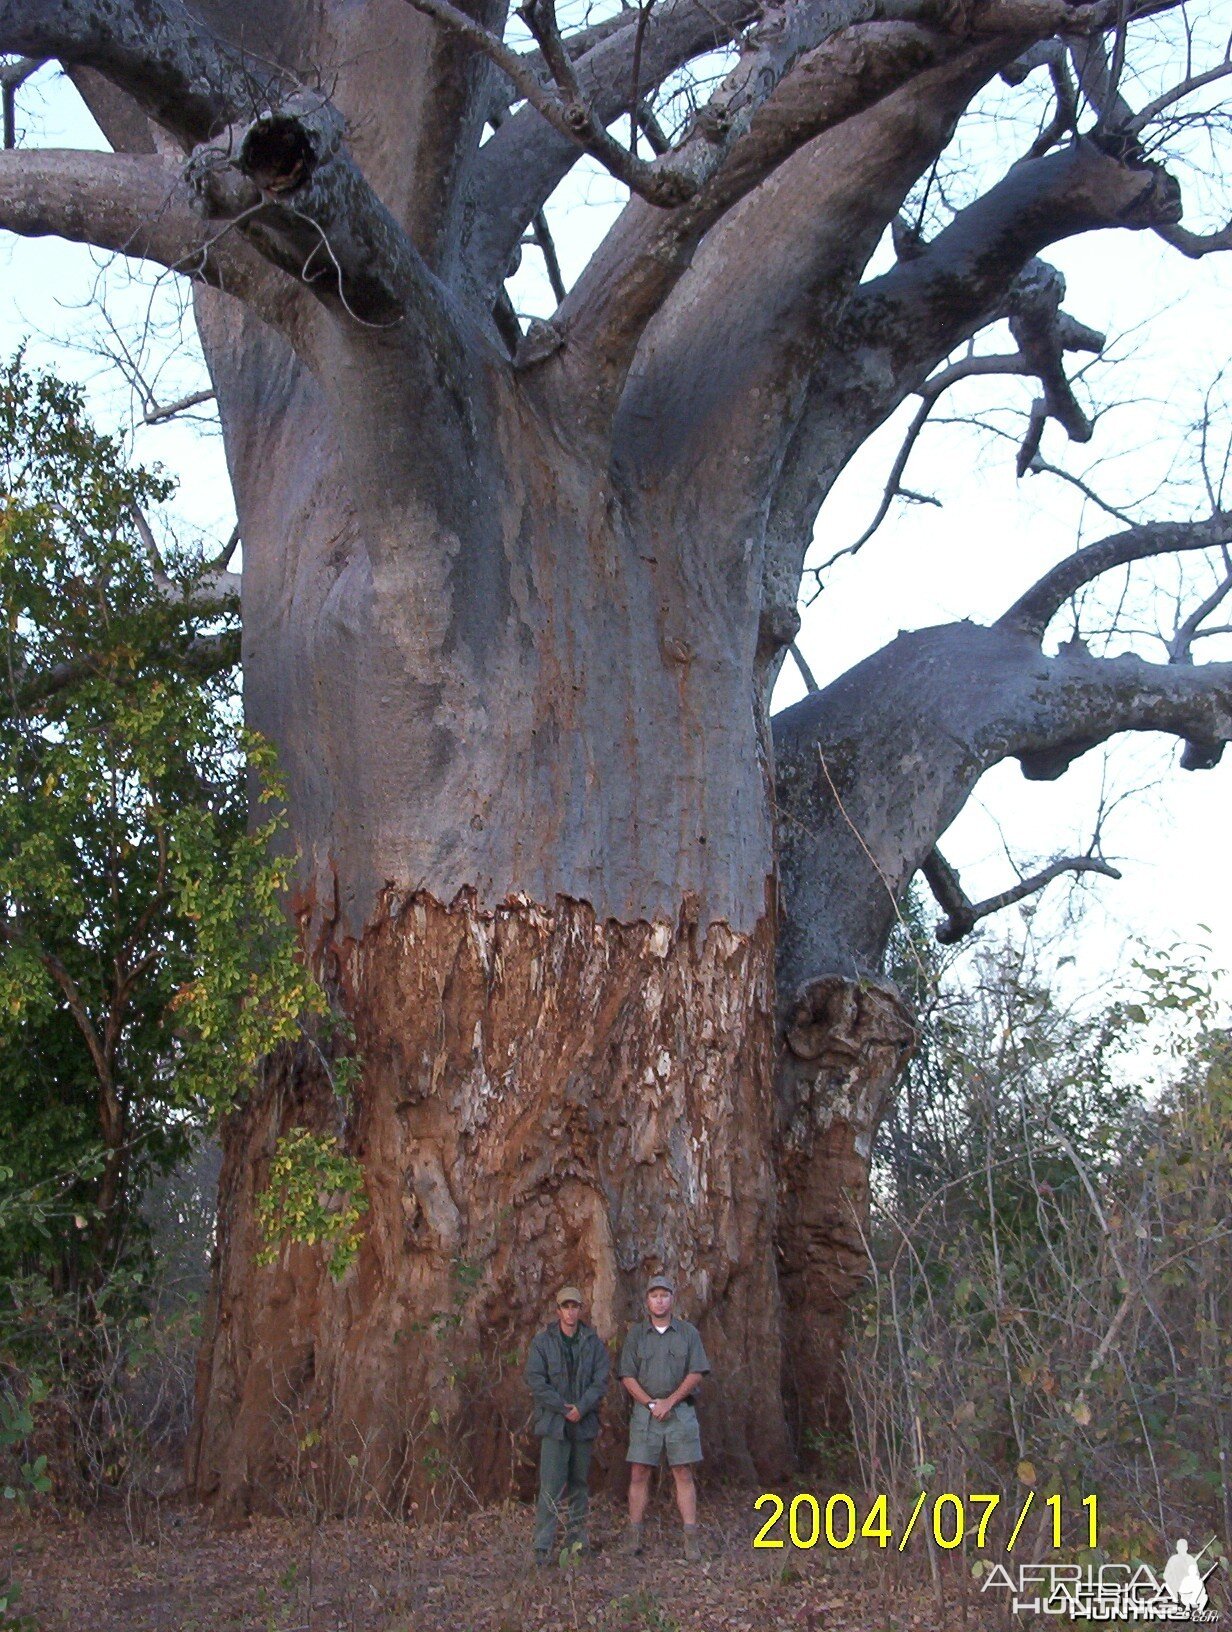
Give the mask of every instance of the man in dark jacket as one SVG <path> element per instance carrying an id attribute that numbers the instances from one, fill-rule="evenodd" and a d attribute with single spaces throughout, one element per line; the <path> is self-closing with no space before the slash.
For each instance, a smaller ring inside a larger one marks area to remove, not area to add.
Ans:
<path id="1" fill-rule="evenodd" d="M 608 1382 L 609 1364 L 607 1349 L 593 1328 L 581 1320 L 583 1297 L 578 1287 L 564 1286 L 557 1295 L 557 1316 L 532 1341 L 524 1375 L 536 1408 L 534 1430 L 540 1441 L 540 1478 L 533 1547 L 538 1564 L 551 1563 L 560 1511 L 567 1512 L 566 1545 L 586 1545 L 585 1525 L 588 1503 L 588 1478 L 593 1442 L 599 1431 L 599 1408 Z"/>

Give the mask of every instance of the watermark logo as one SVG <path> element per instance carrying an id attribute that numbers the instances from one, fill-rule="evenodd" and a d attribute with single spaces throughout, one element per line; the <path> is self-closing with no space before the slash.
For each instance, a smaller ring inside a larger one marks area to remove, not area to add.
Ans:
<path id="1" fill-rule="evenodd" d="M 994 1563 L 984 1577 L 981 1592 L 1009 1593 L 1013 1613 L 1033 1613 L 1074 1621 L 1137 1622 L 1165 1622 L 1208 1625 L 1218 1622 L 1220 1613 L 1209 1607 L 1206 1579 L 1217 1565 L 1202 1568 L 1200 1560 L 1211 1544 L 1192 1554 L 1186 1539 L 1179 1539 L 1161 1574 L 1145 1564 L 1104 1564 L 1092 1565 L 1049 1563 L 1019 1565 L 1013 1571 Z"/>

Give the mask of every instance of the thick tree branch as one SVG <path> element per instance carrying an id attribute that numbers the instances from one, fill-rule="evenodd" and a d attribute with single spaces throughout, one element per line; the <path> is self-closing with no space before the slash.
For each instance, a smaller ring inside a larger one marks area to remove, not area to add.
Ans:
<path id="1" fill-rule="evenodd" d="M 954 944 L 971 933 L 981 920 L 1042 891 L 1051 882 L 1067 873 L 1093 872 L 1119 881 L 1121 872 L 1102 859 L 1091 855 L 1060 857 L 1008 889 L 979 902 L 971 902 L 963 889 L 958 874 L 935 847 L 923 864 L 921 870 L 935 898 L 947 915 L 935 928 L 936 941 L 944 945 Z"/>
<path id="2" fill-rule="evenodd" d="M 1138 230 L 1159 226 L 1179 213 L 1179 190 L 1166 172 L 1154 166 L 1122 164 L 1089 142 L 1079 141 L 1044 157 L 1020 162 L 931 242 L 855 293 L 822 345 L 780 466 L 766 534 L 776 581 L 798 583 L 816 517 L 827 492 L 855 450 L 962 343 L 993 321 L 1009 316 L 1034 285 L 1064 293 L 1058 272 L 1034 258 L 1050 243 L 1099 227 L 1120 226 Z M 1099 338 L 1055 308 L 1057 339 L 1092 345 Z M 1043 346 L 1038 362 L 1050 368 L 1056 355 Z"/>
<path id="3" fill-rule="evenodd" d="M 1073 594 L 1102 574 L 1132 562 L 1169 554 L 1207 549 L 1232 542 L 1232 513 L 1219 512 L 1201 521 L 1143 523 L 1078 550 L 1055 566 L 1023 595 L 998 619 L 998 627 L 1017 629 L 1040 641 L 1052 619 Z"/>
<path id="4" fill-rule="evenodd" d="M 0 0 L 0 51 L 56 58 L 66 65 L 93 68 L 122 90 L 157 124 L 180 139 L 186 148 L 214 136 L 224 126 L 256 115 L 276 95 L 286 94 L 292 87 L 288 77 L 225 43 L 200 23 L 186 7 L 171 0 L 143 0 L 129 5 L 120 0 Z"/>
<path id="5" fill-rule="evenodd" d="M 208 217 L 232 221 L 266 259 L 308 287 L 324 304 L 365 324 L 381 326 L 399 323 L 414 302 L 440 301 L 415 250 L 355 164 L 343 142 L 343 121 L 322 94 L 298 88 L 289 75 L 248 57 L 214 36 L 184 9 L 161 0 L 144 0 L 140 7 L 86 0 L 61 5 L 52 0 L 0 0 L 0 47 L 57 56 L 67 63 L 94 69 L 127 94 L 155 122 L 194 150 L 190 177 Z"/>
<path id="6" fill-rule="evenodd" d="M 1123 731 L 1161 731 L 1187 742 L 1181 763 L 1187 769 L 1211 768 L 1232 736 L 1232 664 L 1150 664 L 1135 656 L 1096 658 L 1077 642 L 1046 658 L 1032 633 L 1000 624 L 988 629 L 964 622 L 903 635 L 821 692 L 806 698 L 774 719 L 782 886 L 785 904 L 781 974 L 787 991 L 823 971 L 858 973 L 875 970 L 903 888 L 924 863 L 984 772 L 1005 758 L 1016 758 L 1031 779 L 1057 777 L 1081 754 Z"/>
<path id="7" fill-rule="evenodd" d="M 699 409 L 712 399 L 728 416 L 738 389 L 728 374 L 759 369 L 764 347 L 798 349 L 798 338 L 785 319 L 805 282 L 815 303 L 838 300 L 864 261 L 913 179 L 946 140 L 954 115 L 1005 52 L 1003 46 L 958 50 L 945 38 L 910 24 L 869 24 L 845 30 L 808 55 L 731 152 L 727 166 L 691 201 L 669 215 L 634 200 L 623 213 L 556 316 L 565 345 L 577 356 L 581 394 L 592 404 L 607 403 L 619 392 L 644 334 L 656 317 L 654 366 L 639 375 L 636 415 L 647 421 L 660 415 L 670 424 L 700 423 Z M 675 325 L 667 300 L 687 272 L 692 293 Z M 724 336 L 717 367 L 708 366 L 716 332 Z M 680 398 L 692 403 L 688 420 L 679 413 Z M 663 400 L 650 406 L 662 379 Z"/>
<path id="8" fill-rule="evenodd" d="M 1180 193 L 1175 180 L 1158 165 L 1121 163 L 1082 138 L 1055 153 L 1016 164 L 996 186 L 957 217 L 920 255 L 870 283 L 851 306 L 844 337 L 854 339 L 873 324 L 885 325 L 898 343 L 892 347 L 899 368 L 945 357 L 963 339 L 1000 315 L 1014 282 L 1028 262 L 1048 245 L 1097 228 L 1123 227 L 1133 230 L 1155 228 L 1180 218 Z"/>
<path id="9" fill-rule="evenodd" d="M 37 149 L 0 153 L 0 228 L 31 237 L 53 235 L 150 261 L 235 294 L 272 322 L 285 318 L 292 290 L 223 222 L 203 219 L 178 164 L 156 157 L 109 154 L 72 150 Z"/>
<path id="10" fill-rule="evenodd" d="M 147 426 L 163 423 L 207 402 L 214 401 L 215 393 L 211 387 L 193 392 L 173 401 L 161 404 L 152 399 L 148 401 L 143 414 L 143 423 Z"/>

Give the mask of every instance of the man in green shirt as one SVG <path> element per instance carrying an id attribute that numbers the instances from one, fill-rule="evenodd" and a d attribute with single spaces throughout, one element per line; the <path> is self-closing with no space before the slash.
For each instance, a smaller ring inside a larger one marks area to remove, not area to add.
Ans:
<path id="1" fill-rule="evenodd" d="M 666 1452 L 674 1480 L 676 1500 L 684 1528 L 685 1558 L 694 1562 L 702 1558 L 696 1516 L 696 1493 L 692 1467 L 702 1459 L 700 1436 L 692 1394 L 711 1369 L 697 1328 L 673 1314 L 675 1286 L 666 1276 L 654 1276 L 648 1283 L 646 1294 L 647 1319 L 631 1327 L 621 1352 L 619 1379 L 633 1400 L 627 1458 L 630 1466 L 628 1551 L 639 1555 L 643 1547 L 643 1524 L 651 1473 Z"/>
<path id="2" fill-rule="evenodd" d="M 588 1506 L 588 1478 L 593 1442 L 599 1431 L 599 1408 L 608 1381 L 609 1359 L 606 1347 L 593 1328 L 581 1320 L 583 1297 L 578 1287 L 566 1286 L 558 1292 L 556 1318 L 533 1338 L 524 1374 L 536 1408 L 534 1431 L 540 1439 L 540 1478 L 533 1546 L 537 1564 L 547 1566 L 552 1560 L 559 1513 L 566 1511 L 566 1545 L 586 1546 L 585 1524 Z"/>

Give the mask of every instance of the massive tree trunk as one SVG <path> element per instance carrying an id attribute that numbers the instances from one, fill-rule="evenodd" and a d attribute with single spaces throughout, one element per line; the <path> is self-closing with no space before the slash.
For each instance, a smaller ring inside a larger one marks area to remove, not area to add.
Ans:
<path id="1" fill-rule="evenodd" d="M 964 6 L 667 1 L 618 13 L 561 41 L 549 0 L 520 9 L 538 49 L 512 53 L 499 0 L 269 0 L 256 8 L 229 0 L 0 0 L 0 51 L 64 61 L 118 152 L 0 152 L 0 226 L 83 239 L 192 274 L 243 531 L 244 688 L 249 722 L 275 745 L 287 787 L 303 950 L 354 1033 L 361 1077 L 342 1100 L 316 1043 L 271 1059 L 225 1131 L 218 1252 L 190 1459 L 195 1488 L 230 1511 L 280 1504 L 307 1474 L 328 1506 L 508 1489 L 525 1408 L 515 1365 L 556 1284 L 582 1282 L 606 1337 L 636 1313 L 646 1272 L 670 1270 L 716 1364 L 703 1427 L 712 1459 L 767 1478 L 838 1411 L 841 1310 L 863 1273 L 871 1140 L 913 1036 L 909 1014 L 878 972 L 899 901 L 981 773 L 1007 754 L 1044 777 L 1117 730 L 1161 728 L 1187 737 L 1189 765 L 1212 765 L 1232 731 L 1232 673 L 1187 661 L 1197 622 L 1183 624 L 1164 667 L 1041 646 L 1060 605 L 1104 571 L 1168 551 L 1226 545 L 1232 520 L 1140 526 L 1071 556 L 996 622 L 908 634 L 770 726 L 769 704 L 819 506 L 854 451 L 913 392 L 925 405 L 974 372 L 1038 378 L 1026 464 L 1050 417 L 1078 440 L 1092 429 L 1065 376 L 1065 354 L 1103 343 L 1062 309 L 1064 280 L 1036 257 L 1052 242 L 1100 228 L 1156 230 L 1194 256 L 1227 240 L 1181 230 L 1178 185 L 1146 155 L 1170 95 L 1133 114 L 1100 52 L 1125 8 L 1019 0 Z M 335 1285 L 319 1246 L 285 1243 L 275 1264 L 258 1268 L 256 1208 L 279 1137 L 301 1124 L 336 1135 L 361 1164 L 370 1206 L 358 1259 Z M 1047 64 L 1059 106 L 1024 156 L 926 241 L 924 189 L 914 227 L 898 214 L 998 71 L 1017 83 Z M 633 194 L 550 321 L 521 327 L 504 285 L 528 232 L 552 263 L 541 210 L 585 148 Z M 626 114 L 663 146 L 649 103 L 737 31 L 730 73 L 651 160 L 611 133 Z M 1018 349 L 941 366 L 956 348 L 1005 319 Z M 897 263 L 873 278 L 868 264 L 894 222 Z"/>
<path id="2" fill-rule="evenodd" d="M 516 1360 L 563 1280 L 588 1287 L 600 1332 L 612 1337 L 635 1311 L 646 1274 L 670 1269 L 705 1335 L 718 1381 L 707 1403 L 707 1455 L 747 1476 L 781 1473 L 789 1454 L 779 1390 L 780 1329 L 774 1255 L 774 909 L 768 770 L 753 701 L 755 646 L 747 610 L 757 579 L 681 572 L 670 516 L 615 488 L 586 439 L 552 432 L 519 401 L 493 394 L 483 452 L 464 445 L 449 469 L 390 464 L 366 487 L 353 452 L 333 445 L 325 405 L 301 372 L 291 370 L 275 403 L 271 378 L 236 368 L 244 336 L 218 333 L 215 371 L 246 543 L 245 669 L 249 720 L 278 743 L 304 874 L 297 902 L 307 947 L 354 1032 L 363 1075 L 351 1101 L 340 1106 L 310 1051 L 277 1061 L 226 1133 L 218 1280 L 201 1375 L 194 1472 L 197 1488 L 234 1506 L 270 1499 L 311 1460 L 334 1502 L 364 1490 L 390 1503 L 410 1491 L 506 1488 L 526 1403 Z M 360 1257 L 341 1285 L 330 1282 L 320 1249 L 288 1245 L 275 1265 L 254 1272 L 255 1208 L 277 1137 L 298 1123 L 337 1132 L 362 1162 L 370 1205 Z M 729 600 L 723 617 L 697 618 L 691 602 Z"/>

